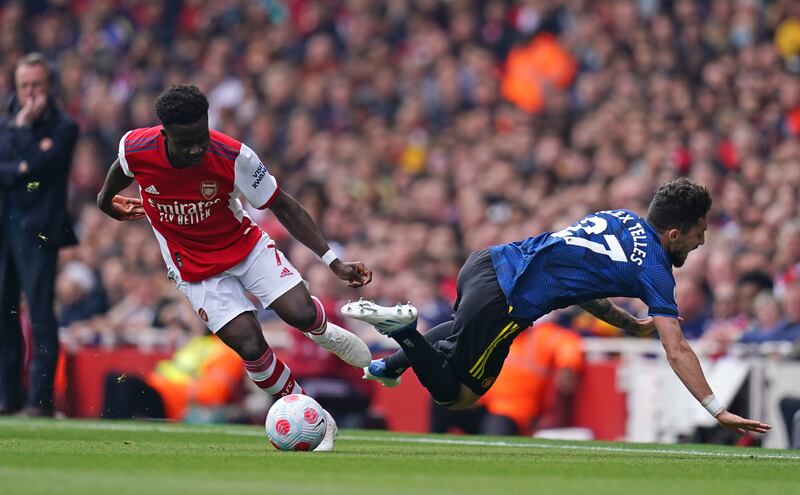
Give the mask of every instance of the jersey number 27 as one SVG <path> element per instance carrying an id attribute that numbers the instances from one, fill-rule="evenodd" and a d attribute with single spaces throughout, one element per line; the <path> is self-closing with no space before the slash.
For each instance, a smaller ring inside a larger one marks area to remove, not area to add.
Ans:
<path id="1" fill-rule="evenodd" d="M 595 235 L 602 234 L 608 227 L 607 221 L 601 217 L 597 216 L 590 216 L 581 220 L 577 223 L 561 231 L 556 232 L 551 235 L 562 238 L 567 244 L 584 247 L 596 253 L 607 256 L 614 261 L 619 261 L 624 262 L 628 260 L 619 241 L 616 236 L 609 234 L 603 235 L 606 245 L 581 237 L 576 236 L 581 230 L 590 235 Z"/>

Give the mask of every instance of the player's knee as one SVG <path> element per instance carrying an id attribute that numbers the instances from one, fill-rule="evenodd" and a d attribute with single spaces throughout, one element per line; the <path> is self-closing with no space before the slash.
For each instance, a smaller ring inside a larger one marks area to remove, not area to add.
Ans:
<path id="1" fill-rule="evenodd" d="M 243 360 L 249 361 L 258 360 L 266 351 L 268 346 L 260 331 L 257 334 L 249 332 L 245 334 L 239 334 L 233 342 L 230 342 L 231 346 Z"/>
<path id="2" fill-rule="evenodd" d="M 295 309 L 292 316 L 294 320 L 291 324 L 303 332 L 308 332 L 317 329 L 325 323 L 326 319 L 324 310 L 318 299 L 312 298 L 311 303 L 300 306 Z"/>
<path id="3" fill-rule="evenodd" d="M 310 331 L 316 319 L 316 311 L 308 308 L 304 308 L 293 315 L 293 320 L 292 325 L 304 332 Z"/>
<path id="4" fill-rule="evenodd" d="M 228 342 L 229 346 L 234 349 L 241 358 L 246 361 L 252 361 L 257 360 L 265 353 L 268 348 L 268 346 L 262 335 L 242 335 L 232 342 Z"/>
<path id="5" fill-rule="evenodd" d="M 217 332 L 217 336 L 227 345 L 232 349 L 244 360 L 257 360 L 267 351 L 268 345 L 265 339 L 260 326 L 252 314 L 247 313 L 243 313 L 225 325 Z"/>

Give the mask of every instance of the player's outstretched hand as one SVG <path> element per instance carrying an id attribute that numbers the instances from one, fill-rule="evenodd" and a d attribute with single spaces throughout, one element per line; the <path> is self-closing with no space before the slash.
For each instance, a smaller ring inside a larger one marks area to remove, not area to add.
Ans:
<path id="1" fill-rule="evenodd" d="M 743 418 L 726 410 L 721 413 L 716 418 L 722 427 L 736 432 L 741 435 L 745 434 L 748 431 L 759 433 L 765 433 L 770 430 L 773 426 L 754 420 Z"/>
<path id="2" fill-rule="evenodd" d="M 145 214 L 141 199 L 137 198 L 132 198 L 116 195 L 112 198 L 111 211 L 107 214 L 120 221 L 132 221 L 144 218 Z"/>
<path id="3" fill-rule="evenodd" d="M 647 317 L 645 318 L 636 318 L 636 323 L 635 327 L 627 328 L 625 329 L 626 333 L 636 336 L 647 336 L 653 333 L 656 329 L 654 321 L 652 317 Z"/>
<path id="4" fill-rule="evenodd" d="M 372 271 L 367 268 L 362 262 L 343 262 L 337 259 L 330 266 L 336 275 L 341 279 L 347 282 L 349 286 L 354 288 L 363 286 L 369 283 L 372 279 Z"/>

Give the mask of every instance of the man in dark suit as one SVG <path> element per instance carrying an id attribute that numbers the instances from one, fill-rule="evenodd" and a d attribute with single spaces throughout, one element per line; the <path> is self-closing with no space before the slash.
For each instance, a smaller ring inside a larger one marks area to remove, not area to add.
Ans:
<path id="1" fill-rule="evenodd" d="M 59 247 L 77 243 L 66 209 L 67 187 L 73 152 L 78 136 L 78 126 L 57 107 L 50 93 L 53 75 L 48 63 L 41 53 L 31 53 L 21 58 L 16 65 L 14 76 L 16 94 L 10 104 L 8 116 L 0 122 L 0 414 L 20 413 L 27 416 L 53 415 L 53 385 L 58 353 L 58 330 L 53 309 L 54 283 Z M 29 371 L 27 394 L 23 389 L 22 371 L 24 346 L 20 323 L 20 294 L 25 294 L 32 324 L 33 350 Z"/>

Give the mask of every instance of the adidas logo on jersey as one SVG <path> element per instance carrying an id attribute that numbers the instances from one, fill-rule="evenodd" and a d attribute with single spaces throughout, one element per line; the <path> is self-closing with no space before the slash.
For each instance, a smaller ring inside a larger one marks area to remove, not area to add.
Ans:
<path id="1" fill-rule="evenodd" d="M 285 278 L 285 277 L 293 275 L 293 272 L 288 269 L 289 268 L 284 267 L 280 275 L 280 278 Z"/>
<path id="2" fill-rule="evenodd" d="M 153 195 L 158 195 L 160 194 L 158 190 L 156 189 L 154 185 L 151 185 L 146 188 L 145 189 L 146 192 Z"/>

